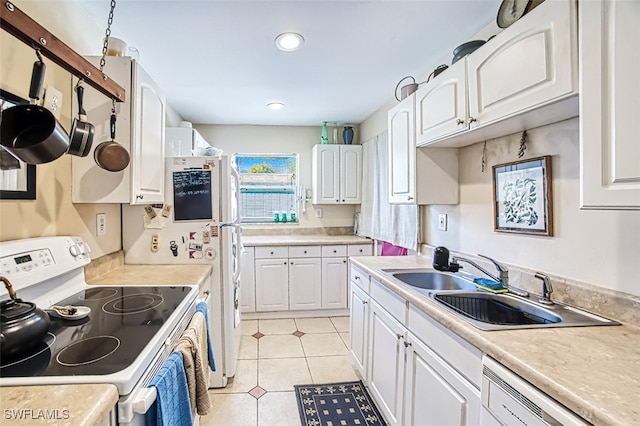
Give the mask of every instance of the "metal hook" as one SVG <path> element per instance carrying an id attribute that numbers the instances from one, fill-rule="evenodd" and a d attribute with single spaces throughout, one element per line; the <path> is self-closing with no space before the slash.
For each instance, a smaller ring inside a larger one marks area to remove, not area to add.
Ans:
<path id="1" fill-rule="evenodd" d="M 82 79 L 81 77 L 77 82 L 75 86 L 74 87 L 74 91 L 77 91 L 77 88 L 82 85 L 82 84 L 84 81 L 83 77 Z"/>
<path id="2" fill-rule="evenodd" d="M 35 52 L 37 57 L 39 61 L 39 62 L 43 62 L 42 57 L 40 51 L 40 49 L 39 48 L 35 48 Z"/>
<path id="3" fill-rule="evenodd" d="M 116 112 L 116 103 L 115 99 L 112 98 L 111 100 L 112 102 L 112 111 L 111 111 L 115 116 Z"/>

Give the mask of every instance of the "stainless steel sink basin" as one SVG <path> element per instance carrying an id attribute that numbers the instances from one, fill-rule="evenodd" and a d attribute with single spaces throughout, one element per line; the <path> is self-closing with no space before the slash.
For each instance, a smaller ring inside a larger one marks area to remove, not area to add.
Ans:
<path id="1" fill-rule="evenodd" d="M 470 281 L 460 277 L 451 274 L 428 270 L 382 270 L 387 274 L 399 280 L 404 283 L 419 289 L 430 290 L 475 290 L 476 286 Z"/>
<path id="2" fill-rule="evenodd" d="M 435 301 L 441 304 L 447 309 L 461 316 L 462 319 L 483 330 L 499 330 L 508 329 L 564 327 L 607 325 L 619 325 L 619 323 L 566 305 L 556 304 L 548 306 L 539 304 L 520 297 L 504 294 L 496 294 L 479 291 L 470 292 L 464 291 L 435 292 L 430 295 Z"/>

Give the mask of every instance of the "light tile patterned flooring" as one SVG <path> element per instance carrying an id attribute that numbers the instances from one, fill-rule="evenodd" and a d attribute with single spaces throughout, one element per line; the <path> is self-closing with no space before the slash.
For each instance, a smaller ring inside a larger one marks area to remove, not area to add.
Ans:
<path id="1" fill-rule="evenodd" d="M 316 384 L 359 380 L 353 368 L 348 348 L 349 342 L 349 317 L 322 317 L 316 318 L 261 320 L 242 320 L 242 337 L 236 375 L 225 388 L 210 390 L 213 406 L 211 413 L 201 418 L 200 424 L 204 426 L 222 425 L 229 426 L 300 426 L 300 421 L 293 386 L 297 384 Z"/>

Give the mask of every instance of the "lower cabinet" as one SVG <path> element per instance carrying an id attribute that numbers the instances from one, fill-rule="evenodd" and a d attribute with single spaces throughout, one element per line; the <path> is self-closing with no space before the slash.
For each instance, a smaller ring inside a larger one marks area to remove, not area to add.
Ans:
<path id="1" fill-rule="evenodd" d="M 297 258 L 289 260 L 289 306 L 290 310 L 307 310 L 320 309 L 323 307 L 322 298 L 321 258 Z"/>
<path id="2" fill-rule="evenodd" d="M 241 251 L 241 255 L 240 259 L 241 265 L 240 288 L 240 308 L 241 312 L 255 312 L 256 308 L 255 303 L 255 252 L 254 247 L 244 247 Z"/>
<path id="3" fill-rule="evenodd" d="M 285 311 L 289 310 L 289 287 L 288 283 L 289 275 L 288 259 L 284 258 L 278 258 L 274 259 L 255 259 L 255 271 L 256 277 L 255 281 L 256 289 L 255 293 L 256 299 L 256 311 L 260 312 L 277 311 Z"/>
<path id="4" fill-rule="evenodd" d="M 480 383 L 475 383 L 481 375 L 481 363 L 480 352 L 440 325 L 435 328 L 435 321 L 425 321 L 408 307 L 406 301 L 383 285 L 352 266 L 351 271 L 351 353 L 354 363 L 376 404 L 389 425 L 442 425 L 470 426 L 479 424 L 481 407 Z M 363 283 L 371 285 L 368 293 Z"/>
<path id="5" fill-rule="evenodd" d="M 347 304 L 348 294 L 346 282 L 347 272 L 347 257 L 341 258 L 322 258 L 322 293 L 322 309 L 347 309 Z"/>

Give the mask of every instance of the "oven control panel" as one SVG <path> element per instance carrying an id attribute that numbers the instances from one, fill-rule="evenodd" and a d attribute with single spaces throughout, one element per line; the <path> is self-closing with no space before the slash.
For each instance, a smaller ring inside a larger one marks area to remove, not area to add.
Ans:
<path id="1" fill-rule="evenodd" d="M 42 249 L 29 252 L 7 256 L 0 259 L 0 273 L 8 277 L 12 277 L 16 274 L 27 273 L 36 268 L 44 268 L 52 266 L 54 262 L 52 254 L 49 249 Z"/>

